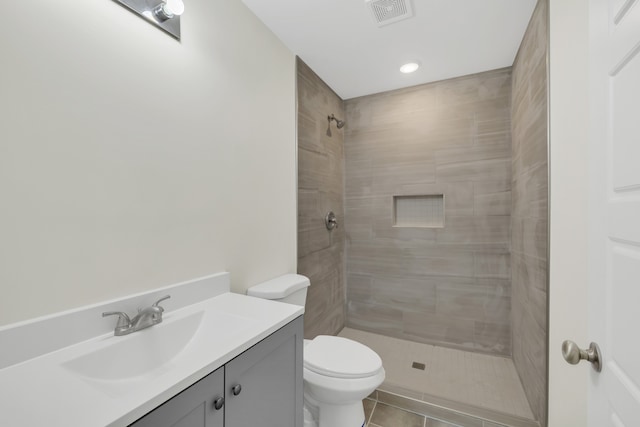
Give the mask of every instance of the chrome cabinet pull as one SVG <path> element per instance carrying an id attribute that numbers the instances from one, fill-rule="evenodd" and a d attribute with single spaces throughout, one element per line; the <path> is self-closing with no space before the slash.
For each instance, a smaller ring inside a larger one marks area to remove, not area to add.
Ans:
<path id="1" fill-rule="evenodd" d="M 237 384 L 232 387 L 232 393 L 234 396 L 238 396 L 241 393 L 242 389 L 241 385 L 239 384 Z"/>
<path id="2" fill-rule="evenodd" d="M 214 408 L 215 410 L 219 410 L 223 408 L 225 401 L 223 397 L 218 397 L 220 398 L 215 399 L 213 403 Z"/>

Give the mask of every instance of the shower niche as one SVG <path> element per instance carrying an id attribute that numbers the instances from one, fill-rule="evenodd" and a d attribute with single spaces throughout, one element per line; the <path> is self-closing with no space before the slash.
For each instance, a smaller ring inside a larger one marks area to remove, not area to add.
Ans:
<path id="1" fill-rule="evenodd" d="M 393 196 L 393 227 L 420 228 L 443 228 L 445 223 L 444 208 L 444 194 L 395 196 Z"/>

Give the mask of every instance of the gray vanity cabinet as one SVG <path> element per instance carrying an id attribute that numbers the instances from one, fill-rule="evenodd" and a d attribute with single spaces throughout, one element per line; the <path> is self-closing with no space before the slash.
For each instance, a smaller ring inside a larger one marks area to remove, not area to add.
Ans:
<path id="1" fill-rule="evenodd" d="M 137 427 L 303 427 L 303 364 L 302 360 L 303 344 L 303 317 L 299 317 L 241 354 L 131 425 Z"/>
<path id="2" fill-rule="evenodd" d="M 224 395 L 224 368 L 221 367 L 187 389 L 172 398 L 130 426 L 137 427 L 224 427 L 224 407 L 219 405 Z"/>
<path id="3" fill-rule="evenodd" d="M 303 386 L 302 359 L 303 333 L 302 320 L 300 317 L 226 364 L 225 371 L 225 407 L 225 427 L 247 427 L 251 426 L 270 427 L 302 427 Z"/>

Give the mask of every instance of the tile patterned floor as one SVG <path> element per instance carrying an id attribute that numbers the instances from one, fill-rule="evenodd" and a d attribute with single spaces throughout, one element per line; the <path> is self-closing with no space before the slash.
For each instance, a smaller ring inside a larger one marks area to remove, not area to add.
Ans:
<path id="1" fill-rule="evenodd" d="M 453 424 L 407 411 L 369 399 L 364 399 L 366 427 L 462 427 L 457 424 Z M 503 427 L 499 425 L 485 421 L 478 424 L 482 427 Z"/>
<path id="2" fill-rule="evenodd" d="M 429 395 L 531 420 L 533 416 L 514 366 L 511 359 L 412 342 L 352 329 L 346 328 L 338 335 L 361 342 L 376 351 L 382 359 L 386 372 L 386 380 L 381 388 L 391 391 L 402 390 L 401 394 L 415 399 L 428 401 Z M 396 427 L 413 426 L 412 421 L 407 424 L 384 425 L 384 417 L 389 409 L 380 409 L 378 417 L 372 417 L 370 423 L 371 427 Z M 454 424 L 428 424 L 423 416 L 420 426 L 435 427 L 449 426 Z M 425 370 L 412 369 L 412 362 L 418 362 L 426 365 Z"/>

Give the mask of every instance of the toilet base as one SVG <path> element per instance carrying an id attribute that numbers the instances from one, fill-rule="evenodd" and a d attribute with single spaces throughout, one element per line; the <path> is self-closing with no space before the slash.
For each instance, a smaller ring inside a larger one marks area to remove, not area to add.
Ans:
<path id="1" fill-rule="evenodd" d="M 304 422 L 303 426 L 306 427 L 318 427 L 317 416 L 312 413 L 310 408 L 309 406 L 305 401 L 304 408 Z"/>
<path id="2" fill-rule="evenodd" d="M 345 405 L 329 404 L 319 404 L 309 396 L 305 396 L 304 417 L 304 427 L 364 427 L 365 423 L 365 418 L 363 405 L 362 401 L 354 402 Z"/>

